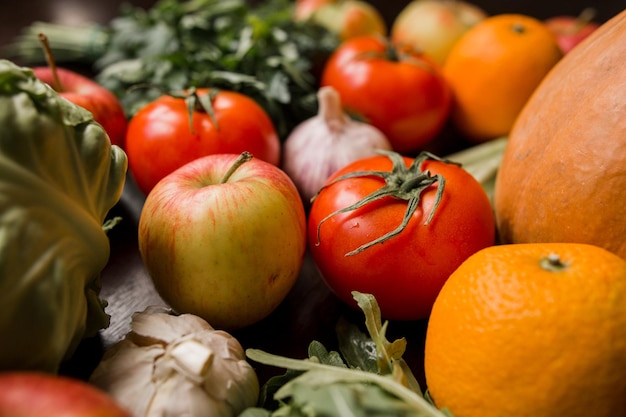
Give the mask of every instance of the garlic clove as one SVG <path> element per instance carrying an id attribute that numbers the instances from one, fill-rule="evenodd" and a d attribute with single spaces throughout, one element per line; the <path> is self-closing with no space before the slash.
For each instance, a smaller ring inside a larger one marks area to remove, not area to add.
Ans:
<path id="1" fill-rule="evenodd" d="M 184 375 L 197 384 L 201 384 L 207 371 L 211 366 L 212 360 L 214 356 L 213 350 L 209 347 L 193 339 L 189 339 L 176 342 L 168 348 L 167 355 L 170 357 L 178 372 Z"/>
<path id="2" fill-rule="evenodd" d="M 134 336 L 146 337 L 148 339 L 145 344 L 151 344 L 158 340 L 163 343 L 169 344 L 186 335 L 194 333 L 201 329 L 205 329 L 210 331 L 215 330 L 206 321 L 197 316 L 191 315 L 173 315 L 170 310 L 156 310 L 155 307 L 148 307 L 156 312 L 144 313 L 134 313 L 132 317 L 131 327 L 131 331 Z"/>
<path id="3" fill-rule="evenodd" d="M 90 382 L 107 392 L 117 399 L 122 399 L 120 403 L 127 408 L 133 416 L 143 416 L 143 410 L 147 409 L 152 401 L 156 391 L 152 378 L 153 363 L 164 354 L 165 350 L 160 344 L 146 347 L 140 347 L 128 340 L 123 340 L 105 352 L 102 360 L 90 377 Z"/>
<path id="4" fill-rule="evenodd" d="M 242 410 L 235 413 L 229 403 L 217 401 L 209 396 L 197 385 L 186 379 L 179 376 L 173 376 L 165 380 L 159 382 L 158 388 L 149 409 L 141 416 L 159 417 L 164 416 L 179 417 L 177 416 L 193 417 L 197 416 L 236 417 Z"/>
<path id="5" fill-rule="evenodd" d="M 258 393 L 259 388 L 257 374 L 246 372 L 246 368 L 251 367 L 245 358 L 245 354 L 241 345 L 236 339 L 229 335 L 226 337 L 225 332 L 219 331 L 211 333 L 203 333 L 202 337 L 205 338 L 205 343 L 209 344 L 215 352 L 218 357 L 223 359 L 219 361 L 213 361 L 210 372 L 214 374 L 225 376 L 227 381 L 241 380 L 245 377 L 245 382 L 236 384 L 228 382 L 221 385 L 215 385 L 211 379 L 205 379 L 205 389 L 215 400 L 228 402 L 232 398 L 245 398 L 245 401 L 252 401 L 254 397 L 258 398 Z"/>

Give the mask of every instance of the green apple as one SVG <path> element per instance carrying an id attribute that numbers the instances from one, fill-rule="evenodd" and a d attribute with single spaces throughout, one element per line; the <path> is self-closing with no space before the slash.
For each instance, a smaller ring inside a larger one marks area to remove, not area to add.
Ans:
<path id="1" fill-rule="evenodd" d="M 402 9 L 393 22 L 390 37 L 395 44 L 405 45 L 423 52 L 440 65 L 444 63 L 449 51 L 459 38 L 470 28 L 487 17 L 487 13 L 481 8 L 471 3 L 460 0 L 413 0 Z"/>
<path id="2" fill-rule="evenodd" d="M 310 19 L 320 25 L 339 36 L 342 41 L 353 37 L 365 35 L 374 35 L 387 36 L 387 26 L 383 16 L 378 9 L 366 1 L 356 0 L 296 0 L 294 16 L 297 20 L 303 20 Z"/>

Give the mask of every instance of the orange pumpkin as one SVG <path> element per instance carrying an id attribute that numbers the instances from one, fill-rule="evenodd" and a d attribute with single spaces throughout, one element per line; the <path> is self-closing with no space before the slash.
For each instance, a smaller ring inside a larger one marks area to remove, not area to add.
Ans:
<path id="1" fill-rule="evenodd" d="M 501 240 L 506 243 L 543 242 L 571 242 L 595 244 L 626 258 L 626 9 L 603 25 L 562 59 L 547 75 L 526 104 L 512 128 L 496 180 L 494 199 L 497 224 Z"/>

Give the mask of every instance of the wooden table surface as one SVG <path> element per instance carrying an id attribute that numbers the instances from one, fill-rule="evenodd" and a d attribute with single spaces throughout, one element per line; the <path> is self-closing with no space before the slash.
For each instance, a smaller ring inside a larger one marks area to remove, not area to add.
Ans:
<path id="1" fill-rule="evenodd" d="M 109 302 L 107 311 L 111 316 L 111 325 L 96 338 L 85 340 L 72 360 L 64 366 L 63 372 L 86 378 L 96 365 L 104 349 L 120 339 L 129 330 L 130 316 L 133 312 L 143 310 L 147 305 L 164 304 L 156 293 L 142 264 L 137 247 L 137 224 L 144 198 L 129 177 L 121 202 L 111 211 L 111 216 L 118 215 L 123 217 L 123 223 L 110 233 L 112 253 L 109 263 L 102 275 L 103 285 L 101 296 Z M 339 316 L 344 316 L 355 322 L 362 322 L 362 314 L 340 304 L 328 290 L 316 270 L 311 260 L 307 257 L 300 277 L 292 292 L 271 316 L 257 324 L 233 333 L 246 348 L 259 348 L 274 353 L 303 358 L 312 339 L 320 341 L 329 347 L 334 347 L 335 339 L 334 326 Z M 27 25 L 36 20 L 70 24 L 82 24 L 88 22 L 106 23 L 117 14 L 121 1 L 53 0 L 23 0 L 0 6 L 0 47 L 6 45 Z M 491 14 L 510 12 L 526 13 L 543 19 L 558 14 L 576 14 L 585 7 L 592 6 L 597 8 L 599 21 L 606 20 L 626 7 L 626 0 L 591 1 L 587 0 L 549 1 L 542 0 L 490 1 L 474 1 Z M 391 322 L 389 338 L 403 336 L 410 341 L 406 359 L 421 379 L 421 356 L 425 322 Z M 407 4 L 407 0 L 371 0 L 383 13 L 388 22 Z M 261 381 L 279 370 L 257 367 Z M 148 7 L 155 2 L 149 0 L 132 0 L 133 5 Z"/>

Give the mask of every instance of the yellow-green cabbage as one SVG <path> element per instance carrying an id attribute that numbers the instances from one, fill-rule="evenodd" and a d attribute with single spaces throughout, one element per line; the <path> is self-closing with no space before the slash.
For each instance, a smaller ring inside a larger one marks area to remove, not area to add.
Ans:
<path id="1" fill-rule="evenodd" d="M 127 167 L 127 157 L 121 149 L 112 145 L 103 128 L 93 120 L 91 113 L 59 96 L 52 88 L 36 79 L 32 71 L 5 60 L 0 60 L 0 307 L 0 370 L 27 369 L 57 372 L 61 363 L 73 353 L 81 340 L 108 326 L 109 317 L 104 310 L 106 303 L 99 298 L 100 274 L 109 259 L 110 244 L 103 227 L 108 212 L 121 198 Z"/>

